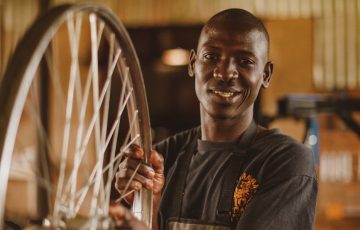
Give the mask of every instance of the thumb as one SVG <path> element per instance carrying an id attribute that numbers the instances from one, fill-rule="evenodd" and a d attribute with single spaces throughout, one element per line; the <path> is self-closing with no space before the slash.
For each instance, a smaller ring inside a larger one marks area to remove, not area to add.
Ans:
<path id="1" fill-rule="evenodd" d="M 162 174 L 164 173 L 164 160 L 163 156 L 156 151 L 152 149 L 150 157 L 150 162 L 155 172 L 155 173 Z"/>

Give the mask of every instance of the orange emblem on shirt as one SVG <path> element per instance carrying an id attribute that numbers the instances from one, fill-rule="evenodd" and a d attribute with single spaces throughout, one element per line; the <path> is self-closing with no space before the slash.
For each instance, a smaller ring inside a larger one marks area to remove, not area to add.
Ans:
<path id="1" fill-rule="evenodd" d="M 249 204 L 257 190 L 258 186 L 259 186 L 255 178 L 254 178 L 250 175 L 246 173 L 242 173 L 237 183 L 237 185 L 235 189 L 233 199 L 233 203 L 231 219 L 232 222 L 235 223 L 238 221 L 241 215 L 245 210 L 246 206 Z"/>

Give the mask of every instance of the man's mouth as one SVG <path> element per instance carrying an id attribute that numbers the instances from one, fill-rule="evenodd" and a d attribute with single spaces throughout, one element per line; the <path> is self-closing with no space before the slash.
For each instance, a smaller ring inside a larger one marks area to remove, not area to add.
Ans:
<path id="1" fill-rule="evenodd" d="M 218 90 L 212 90 L 213 93 L 223 98 L 230 98 L 235 96 L 239 94 L 239 92 L 234 91 Z"/>
<path id="2" fill-rule="evenodd" d="M 236 93 L 232 92 L 228 92 L 224 91 L 214 90 L 213 92 L 218 95 L 222 97 L 227 98 L 231 97 Z"/>

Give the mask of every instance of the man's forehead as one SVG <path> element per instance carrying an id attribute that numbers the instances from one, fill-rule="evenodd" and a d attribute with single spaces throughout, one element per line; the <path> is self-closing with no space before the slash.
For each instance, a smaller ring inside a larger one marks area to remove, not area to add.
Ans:
<path id="1" fill-rule="evenodd" d="M 199 40 L 199 47 L 213 42 L 215 43 L 218 42 L 220 43 L 223 42 L 230 45 L 240 45 L 246 43 L 264 43 L 267 47 L 267 40 L 265 35 L 260 31 L 255 28 L 250 29 L 246 28 L 236 28 L 232 29 L 213 27 L 203 28 Z"/>

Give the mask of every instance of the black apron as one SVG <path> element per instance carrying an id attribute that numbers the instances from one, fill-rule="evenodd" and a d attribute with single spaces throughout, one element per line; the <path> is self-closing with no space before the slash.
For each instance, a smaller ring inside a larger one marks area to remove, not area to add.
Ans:
<path id="1" fill-rule="evenodd" d="M 242 170 L 242 165 L 247 154 L 247 150 L 257 133 L 257 125 L 253 120 L 249 127 L 244 133 L 238 142 L 239 151 L 231 153 L 230 160 L 225 173 L 226 177 L 222 181 L 223 185 L 216 211 L 215 218 L 216 219 L 204 221 L 191 219 L 192 220 L 181 218 L 181 211 L 188 170 L 193 155 L 197 150 L 197 141 L 200 137 L 200 132 L 196 135 L 186 149 L 179 153 L 177 159 L 167 175 L 170 179 L 166 181 L 160 205 L 159 217 L 161 226 L 159 226 L 161 230 L 223 230 L 228 230 L 235 226 L 231 222 L 231 214 L 233 202 L 233 196 L 236 185 L 237 186 L 236 182 L 240 175 Z M 162 209 L 166 206 L 166 211 Z"/>

